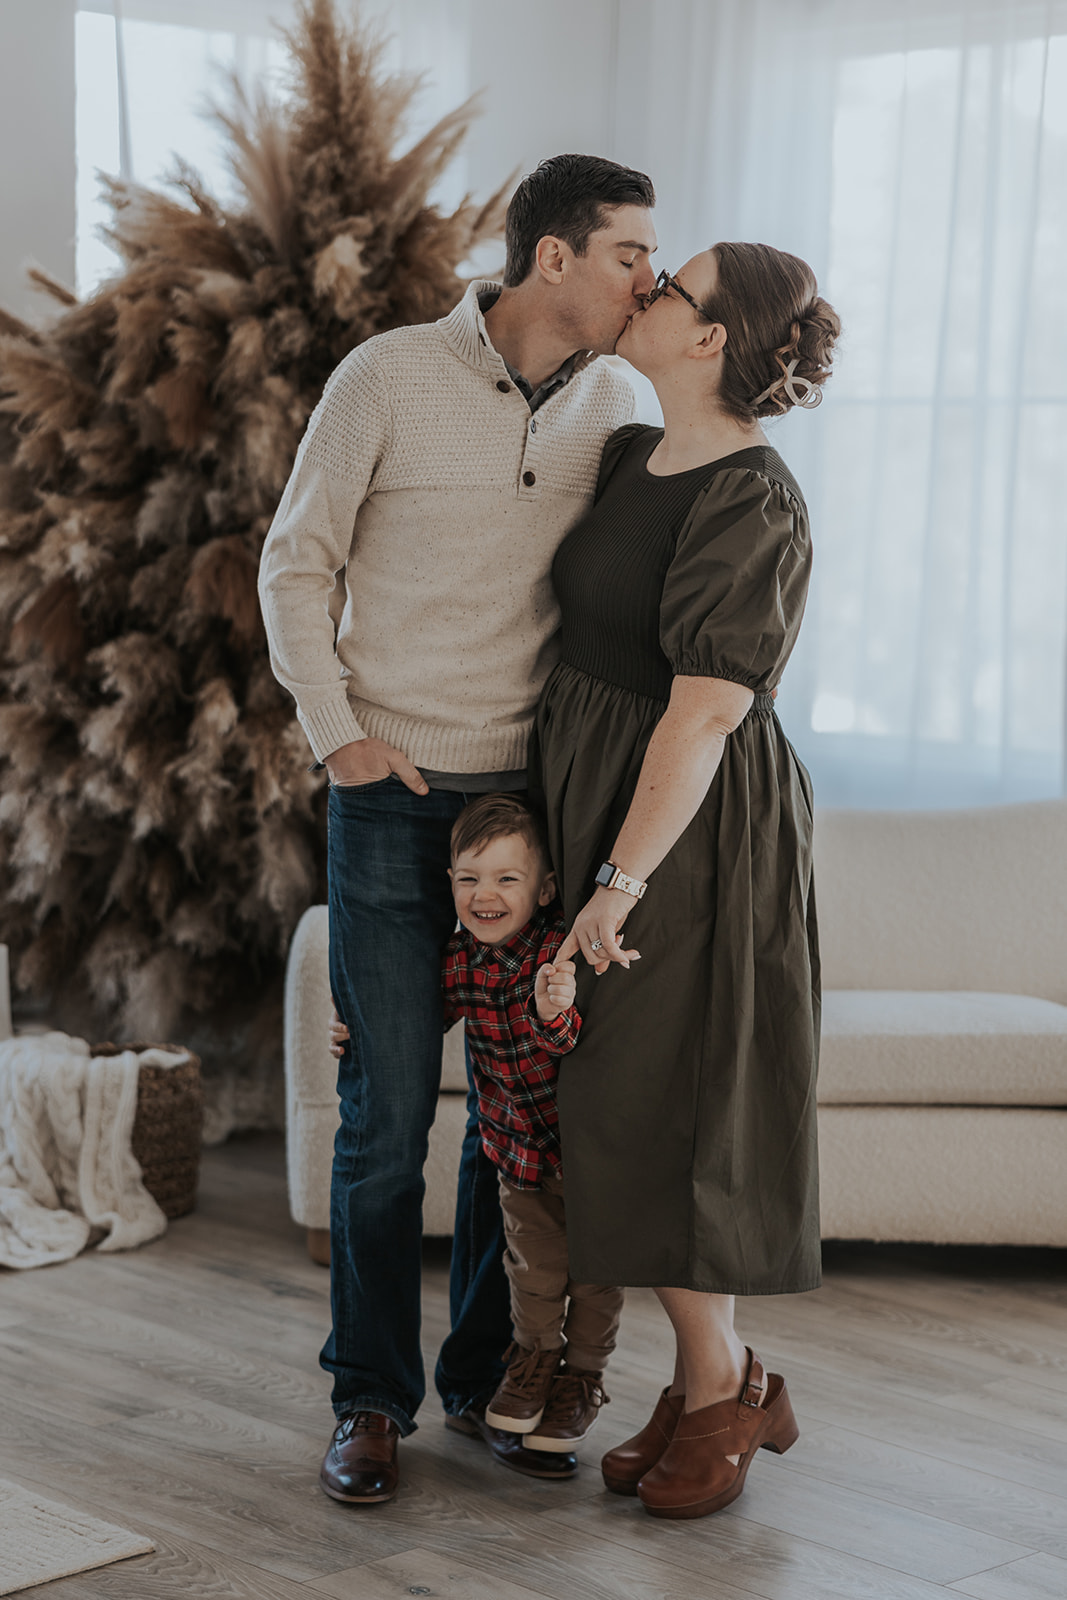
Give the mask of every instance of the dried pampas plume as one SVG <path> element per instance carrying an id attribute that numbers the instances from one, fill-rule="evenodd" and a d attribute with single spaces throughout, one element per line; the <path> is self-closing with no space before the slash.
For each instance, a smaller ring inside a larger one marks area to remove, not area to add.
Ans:
<path id="1" fill-rule="evenodd" d="M 84 303 L 41 273 L 34 276 L 59 309 L 43 331 L 0 311 L 0 940 L 12 946 L 17 994 L 55 1024 L 101 1038 L 180 1038 L 217 1067 L 243 1058 L 261 1072 L 269 1037 L 278 1074 L 281 967 L 295 920 L 324 889 L 323 796 L 290 703 L 271 677 L 255 589 L 259 552 L 307 419 L 333 366 L 375 332 L 444 315 L 464 292 L 457 270 L 474 246 L 501 233 L 504 195 L 445 214 L 430 203 L 431 189 L 468 128 L 473 108 L 461 107 L 402 155 L 396 155 L 414 84 L 382 74 L 379 47 L 358 25 L 343 25 L 329 0 L 304 0 L 290 34 L 291 92 L 281 104 L 238 90 L 220 113 L 242 202 L 224 207 L 183 167 L 170 194 L 106 179 L 113 215 L 109 232 L 125 268 Z"/>

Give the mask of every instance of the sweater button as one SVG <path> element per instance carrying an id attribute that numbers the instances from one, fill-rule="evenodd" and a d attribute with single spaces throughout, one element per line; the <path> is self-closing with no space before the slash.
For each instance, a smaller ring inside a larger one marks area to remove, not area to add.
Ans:
<path id="1" fill-rule="evenodd" d="M 536 481 L 536 476 L 534 472 L 528 470 L 523 473 L 522 482 L 528 487 L 534 485 Z"/>
<path id="2" fill-rule="evenodd" d="M 503 380 L 498 380 L 495 387 L 502 393 L 509 393 L 511 387 L 509 383 Z"/>

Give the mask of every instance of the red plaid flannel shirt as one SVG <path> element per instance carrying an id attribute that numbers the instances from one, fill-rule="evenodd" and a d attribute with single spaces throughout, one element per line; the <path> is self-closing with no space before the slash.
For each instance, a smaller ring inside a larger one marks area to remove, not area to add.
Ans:
<path id="1" fill-rule="evenodd" d="M 559 1057 L 574 1048 L 581 1020 L 573 1006 L 548 1025 L 537 1016 L 534 997 L 537 968 L 554 957 L 563 942 L 565 926 L 557 905 L 537 909 L 533 920 L 503 945 L 486 944 L 462 927 L 452 936 L 445 953 L 442 973 L 446 1029 L 464 1018 L 478 1097 L 480 1130 L 485 1151 L 511 1184 L 520 1189 L 539 1188 L 545 1167 L 558 1173 L 561 1167 L 555 1088 Z"/>

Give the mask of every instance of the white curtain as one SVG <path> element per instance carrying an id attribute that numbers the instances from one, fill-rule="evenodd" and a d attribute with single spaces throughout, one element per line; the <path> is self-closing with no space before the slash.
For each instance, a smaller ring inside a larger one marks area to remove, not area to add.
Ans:
<path id="1" fill-rule="evenodd" d="M 813 772 L 821 802 L 893 805 L 969 804 L 1058 794 L 1064 787 L 1065 652 L 1067 613 L 1067 321 L 1063 312 L 1067 232 L 1067 6 L 1010 0 L 663 0 L 651 6 L 622 0 L 618 152 L 654 172 L 667 265 L 718 238 L 758 238 L 805 256 L 845 322 L 838 369 L 820 411 L 791 417 L 773 435 L 807 491 L 816 539 L 816 570 L 807 623 L 779 700 L 782 717 Z"/>
<path id="2" fill-rule="evenodd" d="M 672 267 L 718 238 L 757 238 L 805 256 L 845 322 L 837 372 L 821 409 L 776 424 L 773 437 L 807 491 L 818 555 L 808 618 L 778 703 L 783 720 L 814 776 L 821 803 L 903 805 L 980 803 L 1061 793 L 1064 788 L 1067 632 L 1067 323 L 1062 308 L 1067 232 L 1067 0 L 584 0 L 580 8 L 545 0 L 374 0 L 370 7 L 393 33 L 391 64 L 429 73 L 416 113 L 421 127 L 484 83 L 489 111 L 443 198 L 484 186 L 558 148 L 591 148 L 650 171 L 657 183 L 661 262 Z M 278 65 L 266 18 L 288 15 L 289 0 L 88 0 L 79 18 L 79 277 L 86 288 L 108 264 L 92 242 L 92 166 L 119 167 L 118 63 L 126 68 L 125 162 L 138 179 L 156 179 L 175 146 L 222 185 L 221 155 L 198 111 L 217 62 L 255 73 Z"/>

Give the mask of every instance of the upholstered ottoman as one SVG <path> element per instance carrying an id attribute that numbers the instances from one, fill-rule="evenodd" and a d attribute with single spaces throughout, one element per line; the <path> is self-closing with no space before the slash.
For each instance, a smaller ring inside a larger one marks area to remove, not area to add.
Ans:
<path id="1" fill-rule="evenodd" d="M 333 1142 L 339 1119 L 336 1085 L 337 1063 L 329 1051 L 328 1026 L 332 1008 L 328 968 L 328 908 L 314 905 L 303 916 L 292 939 L 287 965 L 284 1008 L 287 1129 L 287 1164 L 291 1215 L 309 1231 L 309 1248 L 316 1259 L 328 1259 L 329 1203 Z M 466 1120 L 467 1085 L 462 1027 L 457 1026 L 444 1036 L 443 1067 L 437 1114 L 431 1133 L 426 1167 L 425 1232 L 432 1235 L 452 1234 L 459 1156 Z"/>

